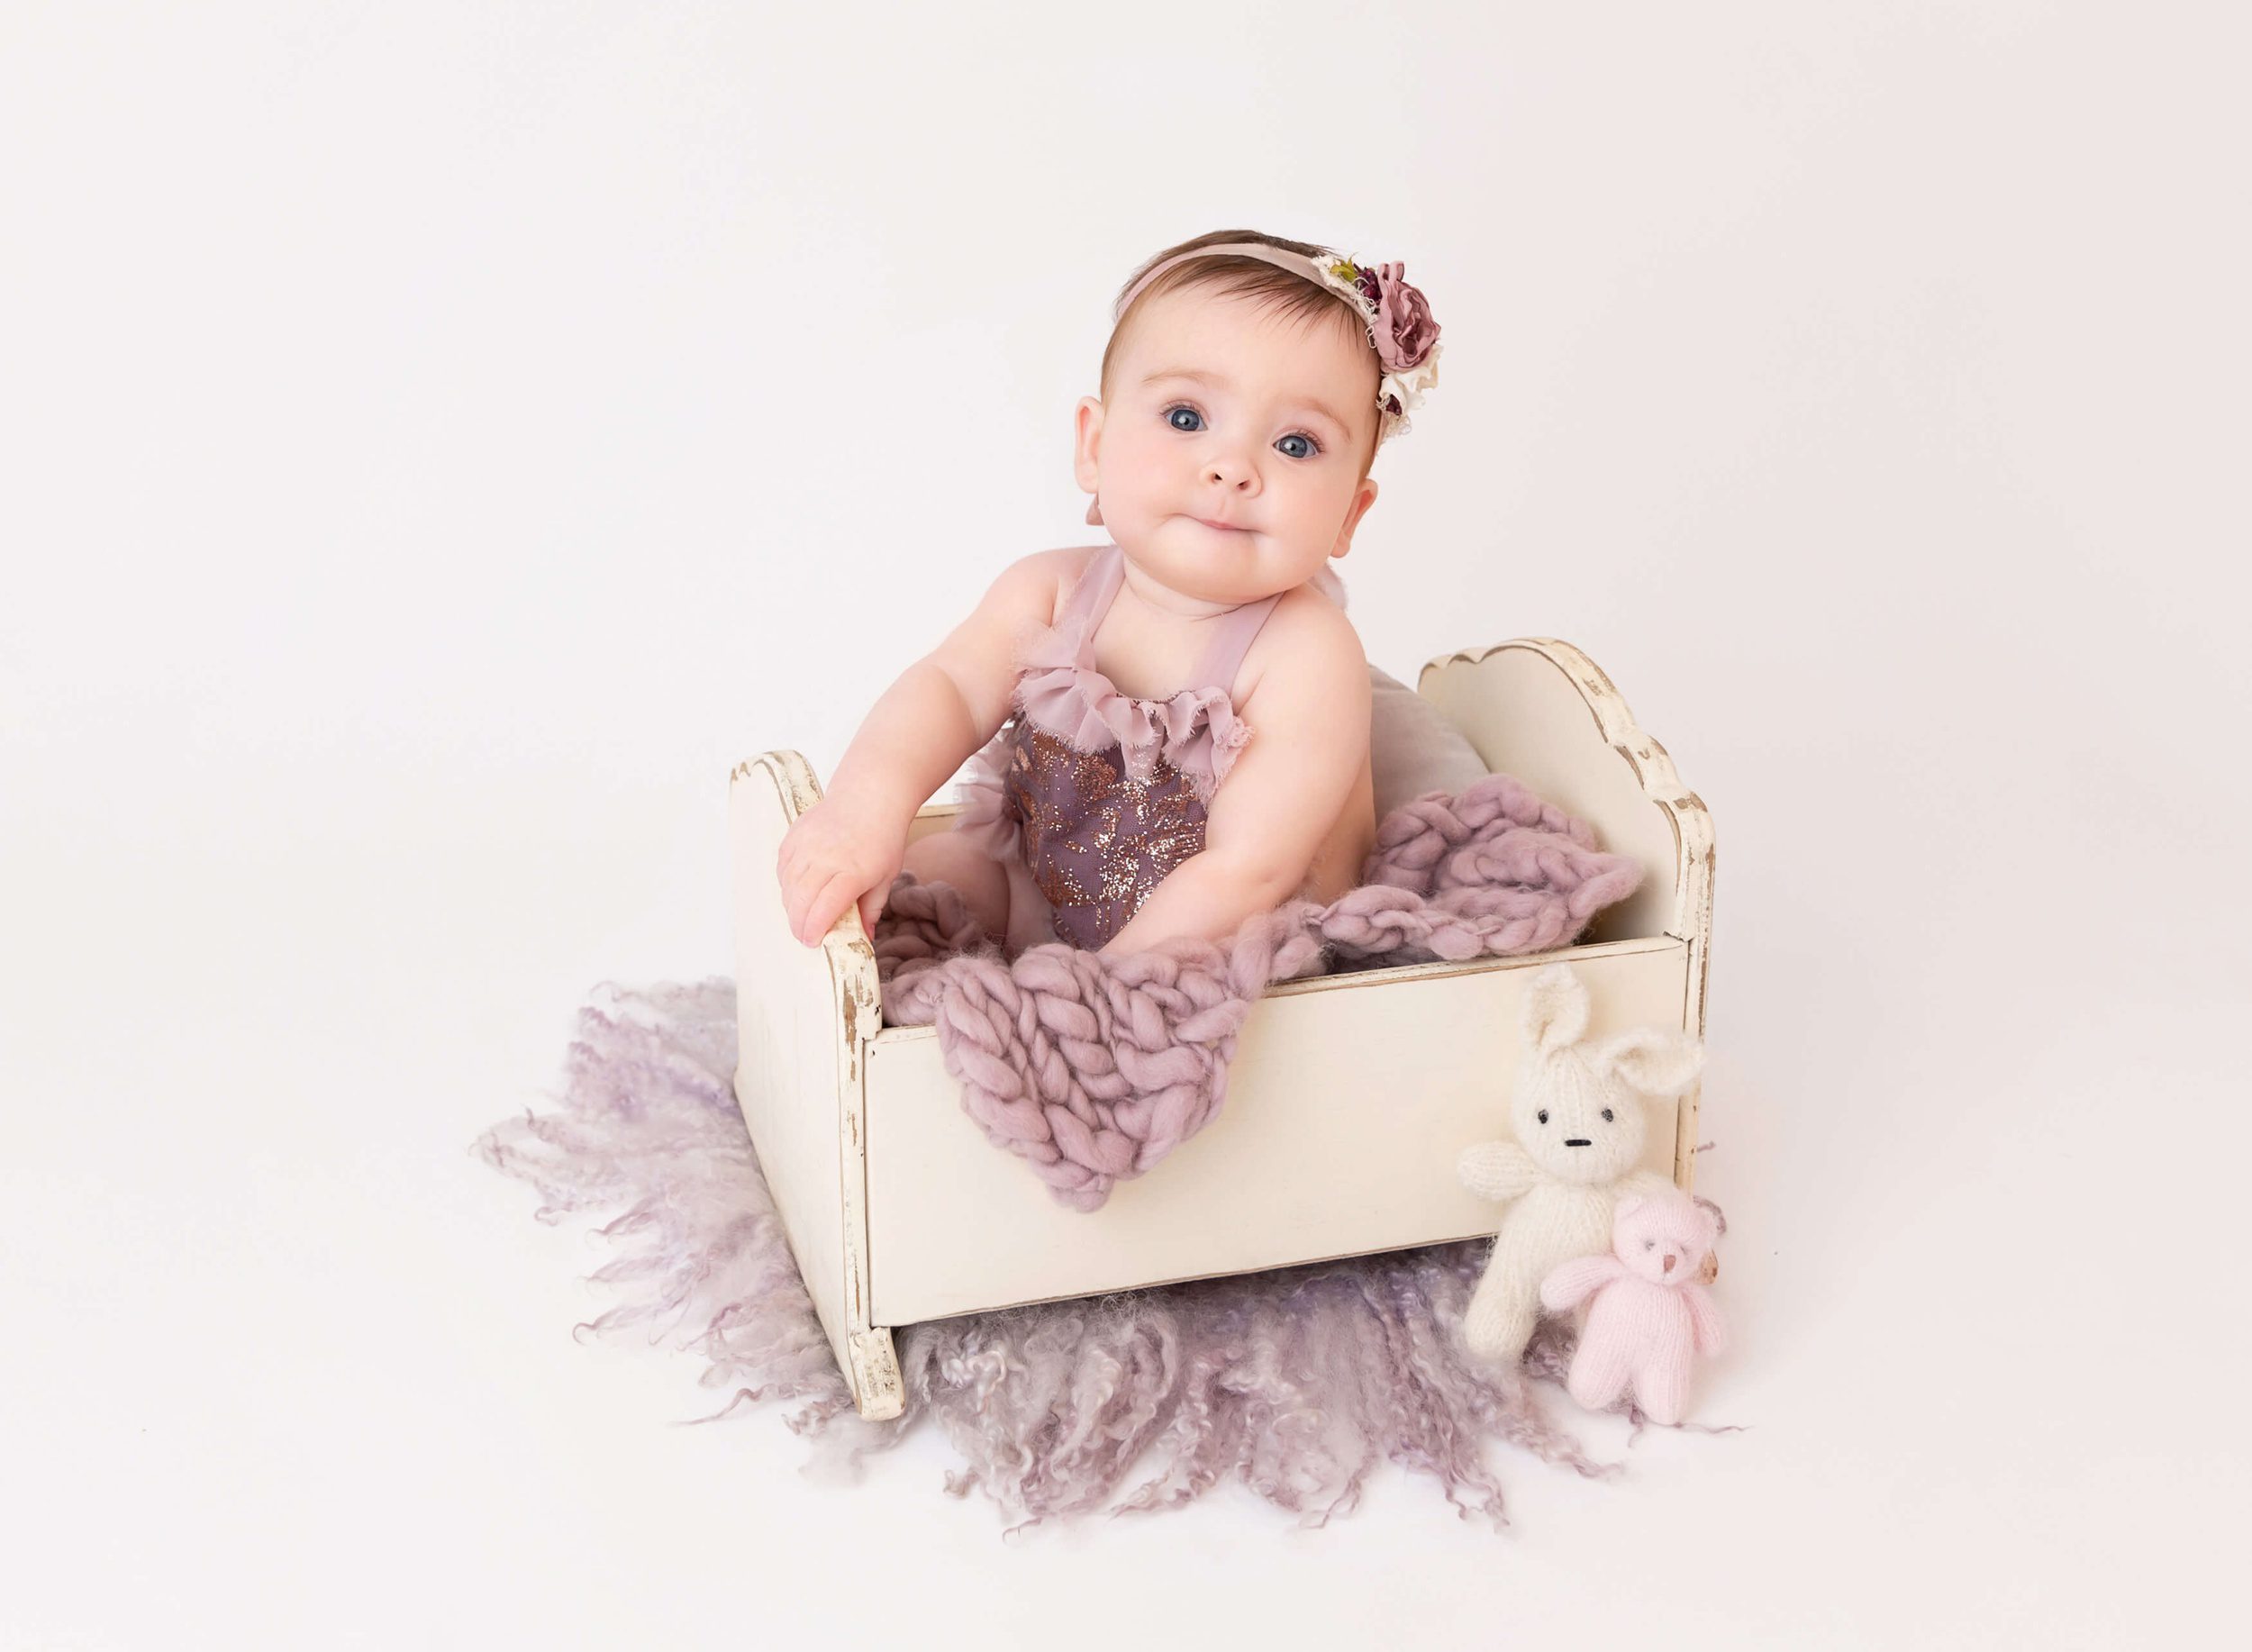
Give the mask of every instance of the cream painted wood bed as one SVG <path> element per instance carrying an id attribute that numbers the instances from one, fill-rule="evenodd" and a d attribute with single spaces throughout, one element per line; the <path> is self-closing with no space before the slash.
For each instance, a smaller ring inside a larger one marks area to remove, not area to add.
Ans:
<path id="1" fill-rule="evenodd" d="M 1566 642 L 1530 638 L 1431 660 L 1416 689 L 1468 738 L 1490 769 L 1508 773 L 1593 826 L 1603 848 L 1639 858 L 1648 873 L 1636 897 L 1602 913 L 1582 944 L 1554 952 L 1467 964 L 1439 963 L 1285 983 L 1269 991 L 1246 1019 L 1220 1115 L 1145 1176 L 1121 1183 L 1096 1212 L 1059 1206 L 1022 1159 L 991 1143 L 964 1111 L 931 1027 L 885 1027 L 873 950 L 851 909 L 813 949 L 787 932 L 774 869 L 780 837 L 822 788 L 798 752 L 773 750 L 739 767 L 730 780 L 740 1059 L 733 1087 L 810 1294 L 863 1416 L 882 1420 L 903 1405 L 893 1328 L 966 1312 L 1490 1235 L 1500 1212 L 1461 1187 L 1454 1168 L 1461 1148 L 1507 1130 L 1506 1085 L 1517 1058 L 1519 994 L 1534 969 L 1562 958 L 1590 988 L 1593 1034 L 1647 1022 L 1703 1033 L 1714 855 L 1710 816 L 1598 667 Z M 1654 1103 L 1645 1163 L 1690 1186 L 1699 1102 L 1694 1088 L 1671 1109 Z M 958 806 L 935 803 L 920 812 L 914 833 L 946 827 Z"/>

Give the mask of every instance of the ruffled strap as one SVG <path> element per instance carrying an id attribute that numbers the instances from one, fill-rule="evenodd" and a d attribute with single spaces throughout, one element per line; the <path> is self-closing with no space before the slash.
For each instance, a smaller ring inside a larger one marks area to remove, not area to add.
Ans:
<path id="1" fill-rule="evenodd" d="M 1015 703 L 1025 719 L 1080 751 L 1097 752 L 1118 747 L 1128 778 L 1147 782 L 1161 757 L 1186 777 L 1199 802 L 1208 805 L 1254 731 L 1235 711 L 1227 683 L 1197 685 L 1162 700 L 1142 700 L 1122 694 L 1093 663 L 1092 638 L 1123 578 L 1123 552 L 1112 541 L 1091 557 L 1057 624 L 1031 627 L 1018 646 Z"/>
<path id="2" fill-rule="evenodd" d="M 1029 640 L 1021 658 L 1016 704 L 1028 721 L 1081 751 L 1096 752 L 1118 746 L 1129 778 L 1149 781 L 1160 756 L 1184 774 L 1200 800 L 1208 804 L 1253 731 L 1238 714 L 1224 685 L 1187 688 L 1166 700 L 1140 701 L 1121 693 L 1102 673 L 1081 664 L 1071 640 L 1050 626 Z"/>

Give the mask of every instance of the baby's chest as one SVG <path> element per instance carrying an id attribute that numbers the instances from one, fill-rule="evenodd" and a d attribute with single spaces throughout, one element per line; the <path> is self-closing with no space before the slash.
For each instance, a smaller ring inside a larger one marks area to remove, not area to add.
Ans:
<path id="1" fill-rule="evenodd" d="M 1108 645 L 1093 652 L 1093 667 L 1119 693 L 1130 698 L 1154 703 L 1167 703 L 1183 692 L 1212 685 L 1193 680 L 1201 659 L 1197 654 L 1176 648 L 1152 647 L 1137 649 Z"/>
<path id="2" fill-rule="evenodd" d="M 1232 678 L 1248 678 L 1264 638 L 1238 639 L 1233 646 L 1219 628 L 1231 623 L 1230 615 L 1196 622 L 1158 622 L 1114 607 L 1089 640 L 1088 650 L 1094 667 L 1122 695 L 1147 702 L 1168 702 L 1184 692 L 1215 687 L 1231 691 L 1233 683 L 1211 680 L 1223 674 Z"/>

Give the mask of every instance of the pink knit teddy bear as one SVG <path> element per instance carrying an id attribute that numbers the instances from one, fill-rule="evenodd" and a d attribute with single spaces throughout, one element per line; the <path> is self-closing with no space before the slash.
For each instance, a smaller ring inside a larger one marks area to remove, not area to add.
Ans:
<path id="1" fill-rule="evenodd" d="M 1608 1409 L 1631 1384 L 1638 1405 L 1652 1421 L 1667 1425 L 1682 1420 L 1694 1353 L 1716 1354 L 1723 1345 L 1723 1325 L 1710 1293 L 1696 1276 L 1720 1235 L 1716 1213 L 1687 1195 L 1671 1190 L 1651 1197 L 1625 1197 L 1613 1216 L 1613 1255 L 1576 1257 L 1556 1267 L 1542 1281 L 1539 1296 L 1548 1312 L 1561 1313 L 1593 1297 L 1566 1383 L 1572 1399 L 1590 1410 Z"/>

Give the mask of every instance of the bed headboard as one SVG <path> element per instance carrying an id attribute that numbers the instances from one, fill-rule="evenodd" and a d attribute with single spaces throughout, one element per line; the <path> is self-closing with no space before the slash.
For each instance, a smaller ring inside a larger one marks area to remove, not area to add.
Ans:
<path id="1" fill-rule="evenodd" d="M 1702 800 L 1683 785 L 1664 747 L 1637 726 L 1622 697 L 1601 668 L 1571 643 L 1537 637 L 1433 658 L 1421 668 L 1417 690 L 1473 743 L 1490 769 L 1512 775 L 1543 798 L 1588 821 L 1603 849 L 1634 856 L 1646 868 L 1646 879 L 1634 896 L 1602 912 L 1581 939 L 1589 943 L 1670 934 L 1685 940 L 1703 934 L 1708 922 L 1713 859 L 1711 824 Z"/>

